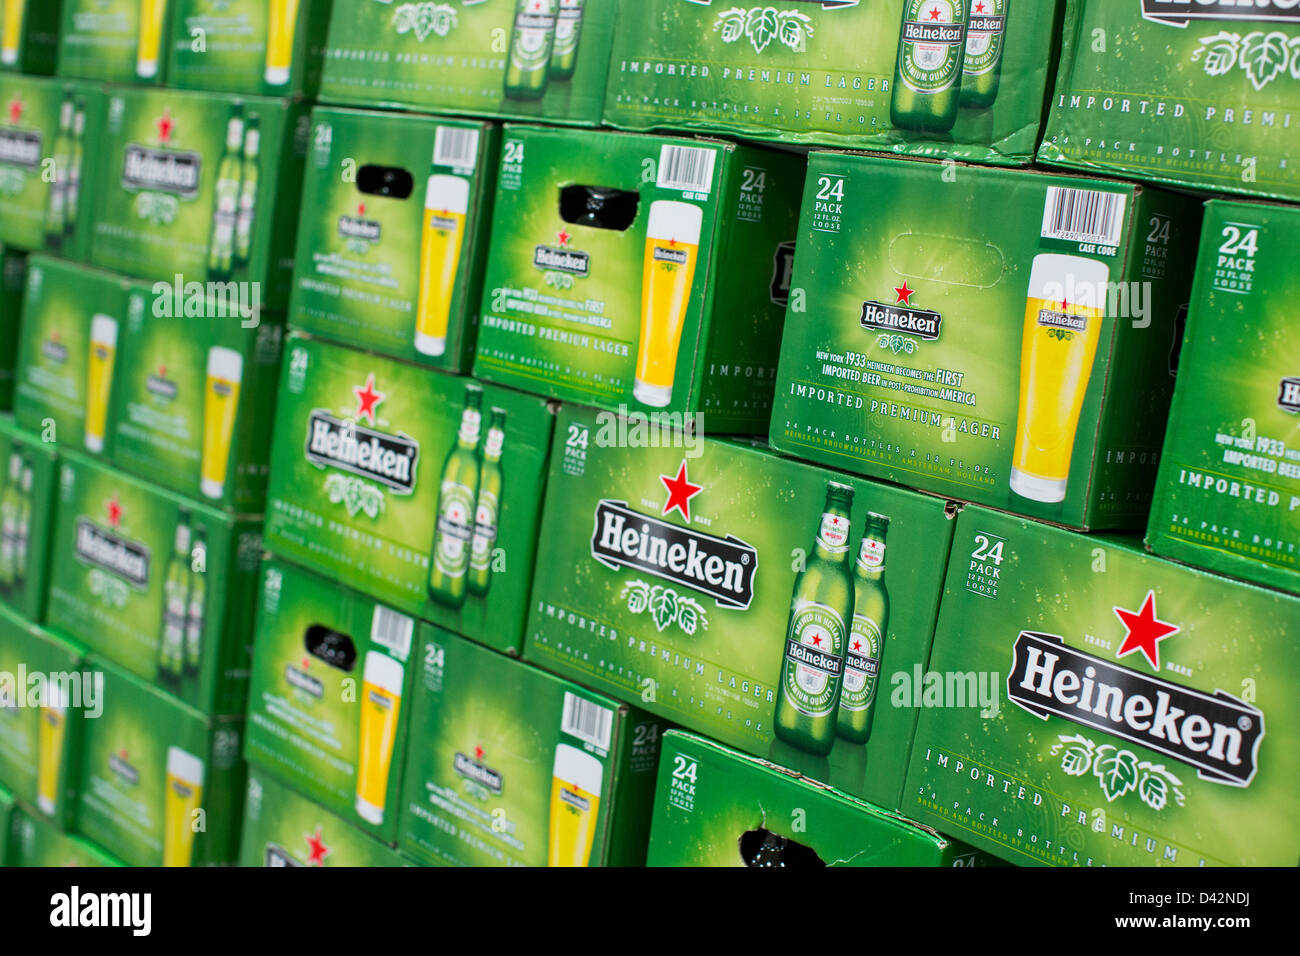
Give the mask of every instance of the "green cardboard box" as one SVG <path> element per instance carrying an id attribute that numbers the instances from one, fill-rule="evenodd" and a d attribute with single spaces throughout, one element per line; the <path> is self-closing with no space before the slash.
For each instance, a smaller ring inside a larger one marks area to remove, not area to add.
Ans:
<path id="1" fill-rule="evenodd" d="M 754 757 L 685 731 L 671 730 L 664 735 L 647 862 L 652 867 L 961 867 L 991 864 L 990 858 L 929 828 Z"/>
<path id="2" fill-rule="evenodd" d="M 14 813 L 14 801 L 12 795 L 4 787 L 0 785 L 0 866 L 16 865 L 16 862 L 10 860 L 8 851 L 12 820 Z"/>
<path id="3" fill-rule="evenodd" d="M 771 426 L 771 443 L 779 451 L 832 466 L 1080 528 L 1137 528 L 1146 522 L 1169 397 L 1179 308 L 1186 303 L 1201 208 L 1184 197 L 1121 182 L 845 154 L 817 153 L 811 159 Z"/>
<path id="4" fill-rule="evenodd" d="M 933 703 L 921 712 L 901 812 L 1016 863 L 1068 865 L 1293 866 L 1300 855 L 1300 830 L 1294 812 L 1294 782 L 1300 770 L 1300 725 L 1294 716 L 1294 687 L 1300 676 L 1293 648 L 1300 600 L 1146 555 L 1136 538 L 1086 536 L 979 508 L 967 508 L 958 524 L 926 686 L 934 688 Z M 1005 694 L 994 714 L 955 702 L 971 684 L 992 684 Z"/>
<path id="5" fill-rule="evenodd" d="M 259 558 L 261 551 L 261 519 L 233 517 L 71 452 L 61 460 L 46 623 L 50 629 L 85 643 L 94 654 L 104 657 L 202 713 L 220 715 L 244 713 Z"/>
<path id="6" fill-rule="evenodd" d="M 249 773 L 239 863 L 243 867 L 397 867 L 409 865 L 397 852 L 288 788 L 267 774 L 254 770 Z"/>
<path id="7" fill-rule="evenodd" d="M 323 51 L 332 3 L 328 0 L 173 0 L 167 82 L 173 87 L 270 96 L 292 95 L 314 100 L 319 88 Z"/>
<path id="8" fill-rule="evenodd" d="M 198 298 L 188 301 L 184 286 L 159 283 L 152 288 L 136 283 L 129 291 L 109 425 L 113 461 L 119 467 L 212 506 L 245 514 L 260 514 L 264 510 L 276 389 L 279 381 L 284 315 L 268 313 L 246 320 L 221 314 Z"/>
<path id="9" fill-rule="evenodd" d="M 267 513 L 267 546 L 271 551 L 373 596 L 383 602 L 503 651 L 519 650 L 533 569 L 554 414 L 542 399 L 295 335 L 288 340 L 278 406 Z"/>
<path id="10" fill-rule="evenodd" d="M 1300 166 L 1295 161 L 1296 128 L 1300 121 L 1300 16 L 1290 0 L 1124 0 L 1067 0 L 1059 74 L 1038 159 L 1043 162 L 1208 190 L 1300 200 Z"/>
<path id="11" fill-rule="evenodd" d="M 161 84 L 165 79 L 171 8 L 175 5 L 167 0 L 62 0 L 62 17 L 58 41 L 58 74 L 62 76 L 116 83 Z"/>
<path id="12" fill-rule="evenodd" d="M 48 75 L 54 72 L 57 58 L 61 0 L 9 0 L 4 9 L 3 41 L 0 45 L 0 71 L 37 75 Z"/>
<path id="13" fill-rule="evenodd" d="M 1060 10 L 1055 0 L 900 0 L 894 3 L 797 0 L 776 7 L 695 0 L 621 0 L 604 116 L 614 126 L 633 129 L 686 128 L 792 143 L 873 149 L 1008 165 L 1025 165 L 1033 158 L 1053 69 Z"/>
<path id="14" fill-rule="evenodd" d="M 10 834 L 10 853 L 7 865 L 13 867 L 121 867 L 125 864 L 89 841 L 67 832 L 22 808 L 14 806 L 12 816 L 12 826 L 5 828 Z M 0 850 L 3 846 L 5 833 L 0 832 Z M 4 819 L 4 808 L 0 805 L 0 822 Z"/>
<path id="15" fill-rule="evenodd" d="M 1156 553 L 1258 583 L 1300 593 L 1300 329 L 1289 310 L 1300 290 L 1293 253 L 1300 242 L 1300 209 L 1279 205 L 1213 201 L 1208 206 L 1169 426 L 1162 454 L 1147 542 Z"/>
<path id="16" fill-rule="evenodd" d="M 57 454 L 52 446 L 17 428 L 9 416 L 0 416 L 0 491 L 0 601 L 27 619 L 37 622 L 43 621 L 47 592 L 51 533 L 54 515 L 54 491 L 57 472 Z"/>
<path id="17" fill-rule="evenodd" d="M 804 171 L 802 156 L 711 140 L 506 126 L 474 374 L 482 378 L 587 405 L 638 412 L 704 413 L 710 433 L 754 434 L 767 428 Z"/>
<path id="18" fill-rule="evenodd" d="M 548 866 L 643 865 L 663 724 L 645 712 L 444 632 L 432 630 L 422 640 L 410 735 L 419 745 L 408 748 L 398 842 L 405 854 L 434 863 L 477 866 Z"/>
<path id="19" fill-rule="evenodd" d="M 400 779 L 406 756 L 414 655 L 424 625 L 369 597 L 276 559 L 263 563 L 249 702 L 246 756 L 250 763 L 271 773 L 320 806 L 386 843 L 395 843 Z"/>
<path id="20" fill-rule="evenodd" d="M 63 827 L 70 823 L 75 790 L 83 715 L 96 718 L 104 710 L 103 682 L 84 666 L 84 648 L 58 638 L 5 607 L 0 607 L 0 782 L 33 811 Z"/>
<path id="21" fill-rule="evenodd" d="M 312 113 L 312 148 L 306 170 L 290 317 L 293 327 L 344 343 L 455 372 L 468 371 L 472 362 L 499 149 L 499 128 L 489 123 L 416 115 L 319 108 Z"/>
<path id="22" fill-rule="evenodd" d="M 118 276 L 44 255 L 30 256 L 19 343 L 14 406 L 14 419 L 23 430 L 59 447 L 106 456 L 112 448 L 109 421 L 118 369 L 117 354 L 121 343 L 129 283 Z"/>
<path id="23" fill-rule="evenodd" d="M 27 258 L 25 253 L 0 245 L 0 409 L 11 410 L 13 405 L 18 345 L 20 336 L 23 294 L 26 282 Z"/>
<path id="24" fill-rule="evenodd" d="M 94 84 L 0 73 L 0 234 L 0 242 L 28 251 L 45 249 L 71 259 L 84 260 L 88 254 L 98 163 L 86 161 L 102 138 L 105 94 Z"/>
<path id="25" fill-rule="evenodd" d="M 946 501 L 773 456 L 760 446 L 698 437 L 686 448 L 679 435 L 661 435 L 658 447 L 628 444 L 613 416 L 566 408 L 558 424 L 541 534 L 549 552 L 536 571 L 524 659 L 695 730 L 887 808 L 897 807 L 916 719 L 915 707 L 894 693 L 928 658 L 955 509 Z"/>
<path id="26" fill-rule="evenodd" d="M 231 865 L 237 860 L 245 771 L 239 755 L 243 718 L 209 718 L 103 659 L 91 657 L 91 667 L 104 672 L 104 713 L 97 719 L 84 721 L 75 831 L 132 866 Z"/>
<path id="27" fill-rule="evenodd" d="M 452 0 L 435 3 L 334 0 L 321 89 L 322 102 L 525 119 L 592 126 L 600 124 L 616 5 L 608 0 Z"/>
<path id="28" fill-rule="evenodd" d="M 287 305 L 309 123 L 307 107 L 297 101 L 189 91 L 115 88 L 108 97 L 89 258 L 92 263 L 127 275 L 186 287 L 198 282 L 209 298 L 217 299 L 221 315 L 251 320 L 263 310 L 282 311 Z"/>

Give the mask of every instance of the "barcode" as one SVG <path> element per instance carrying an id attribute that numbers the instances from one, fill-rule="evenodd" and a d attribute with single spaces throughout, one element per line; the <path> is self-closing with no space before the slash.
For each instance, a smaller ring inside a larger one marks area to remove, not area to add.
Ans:
<path id="1" fill-rule="evenodd" d="M 565 692 L 561 732 L 578 738 L 602 750 L 609 750 L 613 719 L 613 711 L 581 698 L 569 692 Z"/>
<path id="2" fill-rule="evenodd" d="M 405 661 L 409 655 L 414 628 L 414 619 L 382 606 L 376 606 L 372 620 L 371 642 L 386 648 L 400 660 Z"/>
<path id="3" fill-rule="evenodd" d="M 1047 191 L 1041 237 L 1082 243 L 1086 242 L 1117 247 L 1122 240 L 1126 197 L 1118 193 L 1049 186 Z"/>
<path id="4" fill-rule="evenodd" d="M 670 145 L 663 145 L 659 159 L 657 185 L 662 188 L 707 193 L 711 192 L 716 154 L 713 149 Z"/>
<path id="5" fill-rule="evenodd" d="M 472 168 L 476 165 L 479 140 L 479 130 L 471 128 L 459 128 L 439 126 L 436 131 L 433 165 L 457 168 Z"/>

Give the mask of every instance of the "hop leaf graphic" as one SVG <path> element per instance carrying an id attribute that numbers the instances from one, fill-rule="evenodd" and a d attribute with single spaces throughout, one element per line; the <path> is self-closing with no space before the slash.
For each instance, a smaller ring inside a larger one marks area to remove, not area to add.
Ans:
<path id="1" fill-rule="evenodd" d="M 620 596 L 627 598 L 628 608 L 633 614 L 641 614 L 647 609 L 649 602 L 650 587 L 642 581 L 636 580 L 626 584 Z"/>
<path id="2" fill-rule="evenodd" d="M 1201 47 L 1193 52 L 1192 60 L 1203 60 L 1204 70 L 1209 76 L 1221 76 L 1230 72 L 1237 64 L 1239 46 L 1241 39 L 1240 34 L 1223 31 L 1215 35 L 1201 38 Z"/>
<path id="3" fill-rule="evenodd" d="M 778 12 L 774 7 L 754 7 L 748 12 L 746 24 L 746 32 L 757 53 L 762 53 L 777 35 L 779 31 Z"/>
<path id="4" fill-rule="evenodd" d="M 805 35 L 812 36 L 811 17 L 796 11 L 785 11 L 779 14 L 779 29 L 778 33 L 780 42 L 795 52 L 804 52 L 806 48 Z"/>
<path id="5" fill-rule="evenodd" d="M 1078 735 L 1071 736 L 1059 736 L 1060 742 L 1054 745 L 1051 750 L 1052 755 L 1062 754 L 1062 768 L 1069 776 L 1084 776 L 1091 767 L 1094 754 L 1094 744 L 1085 737 Z"/>
<path id="6" fill-rule="evenodd" d="M 391 23 L 397 34 L 402 35 L 413 32 L 419 41 L 423 42 L 432 34 L 442 37 L 447 35 L 457 24 L 457 14 L 453 7 L 444 3 L 420 2 L 401 4 L 394 12 Z"/>
<path id="7" fill-rule="evenodd" d="M 1100 782 L 1109 802 L 1124 795 L 1136 787 L 1138 777 L 1137 756 L 1129 750 L 1120 750 L 1108 744 L 1098 748 L 1094 759 L 1093 772 Z"/>
<path id="8" fill-rule="evenodd" d="M 356 477 L 331 474 L 325 478 L 324 487 L 327 497 L 331 504 L 342 504 L 346 509 L 350 517 L 355 517 L 359 512 L 363 512 L 369 517 L 375 520 L 385 509 L 385 502 L 382 490 Z"/>
<path id="9" fill-rule="evenodd" d="M 26 177 L 20 170 L 6 167 L 0 169 L 0 193 L 7 195 L 15 195 L 21 192 L 25 184 Z"/>
<path id="10" fill-rule="evenodd" d="M 718 14 L 718 18 L 714 25 L 714 30 L 721 32 L 721 38 L 724 43 L 732 43 L 738 40 L 744 35 L 746 11 L 741 8 L 733 7 Z"/>
<path id="11" fill-rule="evenodd" d="M 1291 61 L 1290 72 L 1293 78 L 1300 80 L 1300 35 L 1292 38 L 1289 45 L 1292 49 L 1292 57 Z"/>
<path id="12" fill-rule="evenodd" d="M 1240 62 L 1256 90 L 1261 90 L 1287 68 L 1291 60 L 1290 37 L 1286 34 L 1279 31 L 1267 32 L 1257 31 L 1246 35 L 1242 42 Z"/>
<path id="13" fill-rule="evenodd" d="M 678 609 L 676 592 L 668 588 L 656 588 L 650 600 L 650 610 L 653 621 L 660 632 L 664 631 L 676 618 Z"/>
<path id="14" fill-rule="evenodd" d="M 1181 790 L 1181 781 L 1166 769 L 1163 764 L 1153 764 L 1144 760 L 1139 766 L 1143 773 L 1136 788 L 1142 801 L 1156 811 L 1161 811 L 1167 804 L 1171 794 L 1180 807 L 1184 804 L 1184 796 Z"/>
<path id="15" fill-rule="evenodd" d="M 691 598 L 678 597 L 677 623 L 683 632 L 689 636 L 694 635 L 699 628 L 707 628 L 707 619 L 702 608 Z"/>

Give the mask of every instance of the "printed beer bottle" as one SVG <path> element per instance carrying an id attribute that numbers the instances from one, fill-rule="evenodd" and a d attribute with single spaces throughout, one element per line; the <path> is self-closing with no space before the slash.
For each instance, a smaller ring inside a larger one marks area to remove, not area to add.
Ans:
<path id="1" fill-rule="evenodd" d="M 505 96 L 516 99 L 540 99 L 546 90 L 555 34 L 558 0 L 518 0 L 512 35 L 510 40 L 504 87 Z"/>
<path id="2" fill-rule="evenodd" d="M 18 529 L 21 508 L 20 501 L 20 487 L 23 463 L 21 454 L 15 450 L 11 452 L 4 490 L 0 495 L 0 587 L 7 591 L 14 588 L 16 584 Z"/>
<path id="3" fill-rule="evenodd" d="M 14 575 L 13 586 L 15 590 L 21 590 L 25 585 L 29 562 L 30 533 L 32 518 L 32 503 L 33 467 L 29 461 L 24 461 L 22 471 L 14 562 Z"/>
<path id="4" fill-rule="evenodd" d="M 240 103 L 231 104 L 225 145 L 217 170 L 213 214 L 210 233 L 208 261 L 209 279 L 225 280 L 233 271 L 234 244 L 241 184 L 244 122 Z"/>
<path id="5" fill-rule="evenodd" d="M 549 79 L 559 81 L 568 80 L 573 77 L 576 67 L 586 0 L 560 0 L 555 30 L 555 35 L 549 70 Z"/>
<path id="6" fill-rule="evenodd" d="M 246 267 L 250 258 L 254 224 L 256 215 L 256 204 L 259 181 L 258 169 L 259 165 L 260 145 L 259 116 L 254 115 L 249 117 L 244 134 L 242 161 L 242 179 L 239 196 L 234 245 L 233 272 Z"/>
<path id="7" fill-rule="evenodd" d="M 958 112 L 965 54 L 968 0 L 905 0 L 891 105 L 891 123 L 898 128 L 935 133 L 947 133 L 954 126 Z"/>
<path id="8" fill-rule="evenodd" d="M 889 614 L 889 598 L 885 583 L 885 555 L 889 518 L 875 513 L 869 513 L 855 569 L 855 595 L 853 615 L 848 641 L 837 723 L 838 736 L 855 743 L 866 743 L 870 736 L 882 653 L 887 634 Z"/>
<path id="9" fill-rule="evenodd" d="M 493 408 L 489 428 L 486 436 L 480 471 L 479 487 L 472 540 L 468 584 L 469 593 L 478 596 L 486 595 L 491 583 L 493 551 L 498 532 L 503 481 L 501 461 L 503 447 L 506 412 L 499 408 Z"/>
<path id="10" fill-rule="evenodd" d="M 187 569 L 189 576 L 189 595 L 185 616 L 184 665 L 187 672 L 196 674 L 201 670 L 204 632 L 206 620 L 205 612 L 206 594 L 206 546 L 205 533 L 201 527 L 195 532 L 193 549 L 187 560 Z"/>
<path id="11" fill-rule="evenodd" d="M 181 511 L 175 531 L 173 554 L 169 560 L 164 581 L 164 600 L 162 633 L 160 637 L 158 668 L 161 677 L 178 682 L 184 674 L 184 644 L 190 585 L 190 550 L 191 532 L 188 512 Z"/>
<path id="12" fill-rule="evenodd" d="M 62 246 L 66 225 L 69 170 L 72 161 L 75 106 L 73 93 L 67 92 L 60 107 L 58 132 L 55 141 L 52 155 L 53 165 L 53 175 L 48 192 L 44 229 L 47 248 L 57 250 Z"/>
<path id="13" fill-rule="evenodd" d="M 1007 17 L 1010 0 L 970 0 L 971 5 L 961 85 L 960 104 L 963 108 L 984 109 L 992 106 L 998 94 L 1006 34 Z"/>
<path id="14" fill-rule="evenodd" d="M 456 443 L 449 453 L 443 471 L 436 514 L 436 527 L 431 562 L 429 591 L 432 600 L 451 608 L 460 608 L 465 601 L 475 510 L 478 494 L 480 464 L 478 454 L 481 426 L 482 389 L 472 385 L 466 388 L 466 399 Z"/>
<path id="15" fill-rule="evenodd" d="M 834 746 L 836 717 L 840 694 L 844 649 L 853 611 L 854 587 L 849 566 L 851 558 L 849 544 L 853 488 L 829 481 L 826 501 L 812 553 L 795 581 L 774 716 L 774 733 L 783 741 L 806 752 L 824 757 Z"/>

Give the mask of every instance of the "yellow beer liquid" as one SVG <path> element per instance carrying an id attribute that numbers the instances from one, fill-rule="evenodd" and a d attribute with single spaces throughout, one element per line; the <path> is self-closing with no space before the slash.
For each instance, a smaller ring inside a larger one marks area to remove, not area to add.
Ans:
<path id="1" fill-rule="evenodd" d="M 594 839 L 594 832 L 599 806 L 599 796 L 590 793 L 575 785 L 553 777 L 548 858 L 548 867 L 588 867 Z"/>
<path id="2" fill-rule="evenodd" d="M 266 66 L 268 70 L 288 70 L 291 65 L 292 53 L 299 0 L 270 0 L 269 6 Z"/>
<path id="3" fill-rule="evenodd" d="M 42 707 L 40 712 L 37 792 L 38 802 L 52 809 L 57 801 L 63 747 L 66 725 L 66 712 L 60 709 Z"/>
<path id="4" fill-rule="evenodd" d="M 88 367 L 88 382 L 85 430 L 87 435 L 102 440 L 106 430 L 106 420 L 114 367 L 115 347 L 107 344 L 91 342 Z"/>
<path id="5" fill-rule="evenodd" d="M 141 0 L 138 34 L 138 62 L 148 62 L 157 63 L 160 57 L 161 37 L 163 22 L 168 0 Z"/>
<path id="6" fill-rule="evenodd" d="M 699 245 L 652 238 L 647 240 L 642 287 L 642 323 L 636 373 L 636 379 L 648 385 L 670 389 L 673 385 L 680 341 L 692 287 Z"/>
<path id="7" fill-rule="evenodd" d="M 188 867 L 191 862 L 193 846 L 195 836 L 192 823 L 194 813 L 201 805 L 202 787 L 168 773 L 166 780 L 164 823 L 163 867 Z"/>
<path id="8" fill-rule="evenodd" d="M 240 390 L 240 381 L 210 375 L 207 380 L 201 472 L 202 479 L 215 485 L 224 485 L 227 475 L 233 428 Z"/>
<path id="9" fill-rule="evenodd" d="M 3 62 L 8 63 L 16 62 L 27 0 L 4 0 L 2 49 L 3 53 Z"/>
<path id="10" fill-rule="evenodd" d="M 385 805 L 390 765 L 401 699 L 384 688 L 368 682 L 363 684 L 360 736 L 360 750 L 357 774 L 357 798 L 382 811 Z"/>
<path id="11" fill-rule="evenodd" d="M 1057 482 L 1068 479 L 1076 432 L 1098 345 L 1102 323 L 1102 311 L 1097 308 L 1030 298 L 1027 307 L 1023 334 L 1019 413 L 1014 463 L 1016 469 L 1034 477 Z M 1080 317 L 1086 324 L 1082 330 L 1071 331 L 1064 337 L 1054 334 L 1053 328 L 1039 322 L 1043 312 L 1064 314 Z"/>
<path id="12" fill-rule="evenodd" d="M 447 334 L 453 293 L 459 264 L 464 233 L 465 214 L 425 210 L 421 249 L 420 290 L 417 314 L 417 332 L 433 338 L 444 339 Z"/>

